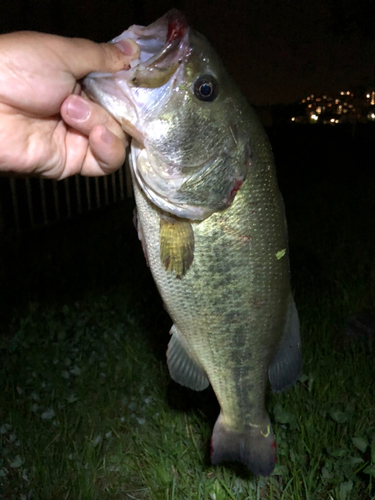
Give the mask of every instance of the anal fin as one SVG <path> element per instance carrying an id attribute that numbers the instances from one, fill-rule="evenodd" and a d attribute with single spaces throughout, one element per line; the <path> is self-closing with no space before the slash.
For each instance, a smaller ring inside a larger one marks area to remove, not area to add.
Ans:
<path id="1" fill-rule="evenodd" d="M 171 378 L 178 383 L 191 389 L 199 391 L 206 389 L 209 385 L 209 381 L 203 368 L 191 357 L 179 338 L 177 330 L 173 324 L 171 331 L 172 336 L 168 345 L 167 354 L 167 362 Z"/>
<path id="2" fill-rule="evenodd" d="M 291 296 L 288 309 L 287 319 L 279 350 L 269 368 L 269 378 L 273 392 L 279 392 L 284 390 L 293 385 L 301 374 L 302 366 L 302 356 L 298 314 L 293 298 Z"/>

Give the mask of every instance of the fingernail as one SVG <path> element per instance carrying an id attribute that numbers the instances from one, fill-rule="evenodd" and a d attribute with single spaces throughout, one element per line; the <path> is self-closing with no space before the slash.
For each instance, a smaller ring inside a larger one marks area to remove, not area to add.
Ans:
<path id="1" fill-rule="evenodd" d="M 113 133 L 106 128 L 104 127 L 102 132 L 101 134 L 101 138 L 105 143 L 110 144 L 114 141 L 115 137 Z"/>
<path id="2" fill-rule="evenodd" d="M 115 44 L 125 55 L 129 56 L 133 56 L 134 59 L 138 58 L 140 53 L 140 49 L 138 45 L 135 40 L 131 39 L 124 39 L 122 40 L 115 43 Z"/>
<path id="3" fill-rule="evenodd" d="M 68 103 L 67 112 L 70 117 L 76 120 L 83 121 L 87 119 L 90 113 L 90 109 L 88 103 L 82 98 L 78 96 L 71 96 Z"/>

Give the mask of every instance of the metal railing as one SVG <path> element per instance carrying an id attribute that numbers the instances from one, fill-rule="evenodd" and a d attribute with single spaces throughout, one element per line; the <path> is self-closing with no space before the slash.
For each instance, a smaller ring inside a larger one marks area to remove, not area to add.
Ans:
<path id="1" fill-rule="evenodd" d="M 107 206 L 133 196 L 128 161 L 124 165 L 116 172 L 108 176 L 90 178 L 86 177 L 76 176 L 59 181 L 30 178 L 23 179 L 19 178 L 0 178 L 0 232 L 20 232 L 77 216 L 84 213 Z"/>

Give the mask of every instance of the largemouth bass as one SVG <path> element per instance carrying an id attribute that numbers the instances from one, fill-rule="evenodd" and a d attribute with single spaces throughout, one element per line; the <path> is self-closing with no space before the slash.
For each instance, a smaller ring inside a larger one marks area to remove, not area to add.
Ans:
<path id="1" fill-rule="evenodd" d="M 255 474 L 268 475 L 273 471 L 276 458 L 274 436 L 265 405 L 265 389 L 269 377 L 273 391 L 280 391 L 294 383 L 301 370 L 301 349 L 298 315 L 290 288 L 287 233 L 283 202 L 278 188 L 272 154 L 268 140 L 252 109 L 225 70 L 219 58 L 207 40 L 189 27 L 183 15 L 174 10 L 148 27 L 132 26 L 112 42 L 127 38 L 135 39 L 140 49 L 140 58 L 132 63 L 131 68 L 113 75 L 92 73 L 83 82 L 86 93 L 106 108 L 132 137 L 131 152 L 131 168 L 138 215 L 138 232 L 150 268 L 167 310 L 173 321 L 167 353 L 167 361 L 171 377 L 180 384 L 196 390 L 203 390 L 211 383 L 222 410 L 212 431 L 211 458 L 213 464 L 226 460 L 241 461 Z"/>

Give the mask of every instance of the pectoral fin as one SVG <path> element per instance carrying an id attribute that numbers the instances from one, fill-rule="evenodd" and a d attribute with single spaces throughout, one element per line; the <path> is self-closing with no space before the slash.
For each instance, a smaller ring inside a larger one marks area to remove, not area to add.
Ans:
<path id="1" fill-rule="evenodd" d="M 302 357 L 298 313 L 292 296 L 290 299 L 286 324 L 278 353 L 276 355 L 269 368 L 269 378 L 273 392 L 279 392 L 293 385 L 300 375 L 302 368 Z"/>
<path id="2" fill-rule="evenodd" d="M 209 381 L 204 370 L 190 355 L 179 338 L 177 330 L 173 324 L 171 331 L 172 335 L 167 350 L 167 362 L 170 374 L 173 380 L 182 385 L 197 391 L 205 390 L 209 385 Z"/>
<path id="3" fill-rule="evenodd" d="M 191 223 L 187 220 L 169 216 L 162 215 L 160 218 L 160 228 L 159 232 L 160 248 L 160 255 L 161 261 L 166 271 L 170 272 L 174 271 L 177 278 L 182 278 L 188 271 L 194 259 L 194 234 Z"/>

